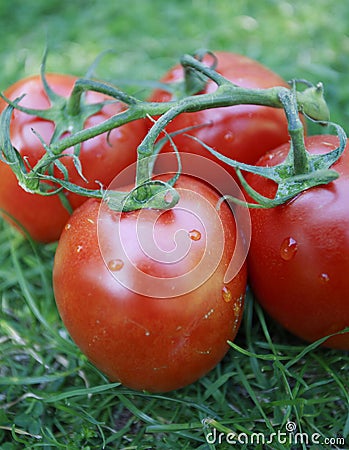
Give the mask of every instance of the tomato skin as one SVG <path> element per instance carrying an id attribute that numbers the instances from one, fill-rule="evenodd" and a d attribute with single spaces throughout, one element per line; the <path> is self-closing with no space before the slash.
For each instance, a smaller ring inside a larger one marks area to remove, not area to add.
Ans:
<path id="1" fill-rule="evenodd" d="M 60 159 L 68 169 L 70 181 L 85 188 L 97 189 L 101 186 L 97 181 L 106 187 L 118 172 L 137 160 L 136 148 L 146 133 L 145 121 L 136 121 L 113 130 L 108 137 L 104 134 L 82 143 L 80 157 L 83 175 L 88 180 L 87 184 L 78 174 L 70 157 L 64 157 Z M 16 178 L 8 165 L 0 161 L 0 208 L 15 218 L 29 233 L 34 240 L 45 242 L 57 241 L 69 215 L 57 195 L 46 197 L 26 192 L 19 186 Z M 47 144 L 50 140 L 54 129 L 53 122 L 15 110 L 11 121 L 10 134 L 13 145 L 21 153 L 22 157 L 26 157 L 30 165 L 34 166 L 45 152 L 38 138 L 33 134 L 32 129 L 36 130 Z M 5 92 L 5 96 L 13 100 L 25 93 L 25 97 L 21 100 L 20 104 L 29 108 L 45 109 L 50 106 L 49 101 L 43 87 L 40 76 L 36 75 L 21 80 L 13 85 Z M 47 80 L 52 90 L 61 96 L 68 97 L 77 78 L 72 76 L 60 74 L 46 74 Z M 86 120 L 84 127 L 88 128 L 109 118 L 123 109 L 121 103 L 116 102 L 104 106 L 102 110 Z M 65 192 L 73 210 L 87 199 L 76 194 Z M 86 93 L 86 103 L 93 103 L 105 101 L 108 97 L 99 93 L 90 92 Z M 0 99 L 0 112 L 8 105 Z M 68 149 L 63 153 L 71 154 L 73 149 Z M 55 176 L 60 177 L 60 173 L 56 171 Z"/>
<path id="2" fill-rule="evenodd" d="M 236 160 L 251 164 L 255 163 L 264 153 L 288 141 L 287 121 L 283 110 L 270 107 L 254 105 L 238 105 L 230 107 L 217 108 L 190 113 L 183 113 L 178 116 L 166 127 L 166 131 L 170 133 L 184 128 L 202 124 L 208 125 L 186 132 L 189 134 L 195 136 L 224 155 Z M 256 61 L 244 56 L 228 52 L 219 51 L 214 53 L 218 61 L 216 71 L 235 84 L 241 87 L 252 88 L 268 88 L 278 86 L 290 87 L 282 78 Z M 217 159 L 213 156 L 198 143 L 181 133 L 173 139 L 180 151 L 198 154 L 217 161 Z M 183 68 L 177 64 L 160 80 L 165 83 L 172 83 L 183 79 Z M 171 100 L 171 94 L 163 90 L 157 89 L 152 94 L 149 100 L 163 102 Z M 216 90 L 216 84 L 210 80 L 202 93 L 210 93 Z M 231 167 L 219 161 L 223 167 L 235 177 L 235 172 Z M 212 57 L 206 55 L 203 61 L 208 65 L 212 64 Z M 163 151 L 174 151 L 168 142 L 164 147 Z"/>
<path id="3" fill-rule="evenodd" d="M 163 298 L 150 297 L 131 291 L 114 278 L 102 257 L 97 235 L 97 220 L 104 220 L 104 238 L 113 249 L 112 254 L 118 257 L 117 248 L 113 247 L 113 237 L 117 231 L 115 217 L 119 217 L 124 233 L 122 237 L 129 255 L 133 255 L 138 266 L 153 276 L 178 277 L 179 272 L 186 272 L 197 265 L 207 244 L 209 250 L 216 243 L 209 239 L 194 240 L 187 258 L 169 266 L 149 260 L 137 246 L 135 237 L 137 221 L 143 213 L 142 225 L 149 228 L 153 225 L 147 221 L 153 210 L 136 211 L 129 213 L 106 212 L 102 219 L 98 216 L 100 201 L 88 199 L 71 217 L 60 239 L 55 258 L 53 277 L 55 297 L 63 322 L 76 343 L 89 359 L 113 381 L 117 380 L 131 388 L 153 392 L 165 392 L 183 387 L 193 382 L 211 370 L 223 357 L 228 349 L 227 339 L 233 340 L 240 324 L 246 281 L 246 267 L 245 263 L 235 278 L 227 284 L 223 284 L 224 274 L 235 245 L 234 220 L 227 205 L 223 205 L 219 215 L 224 231 L 224 252 L 217 268 L 209 279 L 193 291 L 172 297 L 171 279 L 168 283 L 168 296 Z M 204 184 L 190 177 L 181 176 L 175 187 L 182 193 L 178 208 L 196 208 L 189 190 L 195 190 L 214 206 L 219 196 Z M 191 222 L 175 209 L 162 213 L 155 236 L 160 239 L 175 228 L 190 231 Z M 228 301 L 224 301 L 223 288 L 229 293 Z M 205 225 L 211 233 L 209 220 Z M 177 277 L 176 283 L 182 283 Z"/>
<path id="4" fill-rule="evenodd" d="M 349 149 L 347 144 L 343 156 L 331 167 L 340 174 L 339 178 L 328 185 L 316 187 L 304 192 L 286 204 L 272 209 L 251 209 L 252 237 L 248 261 L 249 278 L 254 292 L 259 302 L 272 317 L 287 329 L 304 340 L 311 342 L 341 330 L 349 325 L 349 212 L 348 203 L 349 181 Z M 338 138 L 325 135 L 306 138 L 306 148 L 312 153 L 325 153 L 338 146 Z M 250 174 L 246 180 L 259 192 L 271 198 L 276 190 L 275 183 Z M 274 165 L 282 161 L 288 152 L 289 146 L 285 145 L 260 158 L 259 165 Z M 342 349 L 349 349 L 349 333 L 344 333 L 326 340 L 325 346 Z"/>

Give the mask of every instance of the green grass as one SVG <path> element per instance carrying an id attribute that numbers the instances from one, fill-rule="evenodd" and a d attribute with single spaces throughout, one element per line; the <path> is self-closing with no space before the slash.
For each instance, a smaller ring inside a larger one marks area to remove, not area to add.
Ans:
<path id="1" fill-rule="evenodd" d="M 307 346 L 283 330 L 266 316 L 249 293 L 242 325 L 237 338 L 224 360 L 208 375 L 185 389 L 162 395 L 153 395 L 132 391 L 122 386 L 108 383 L 107 379 L 87 361 L 68 336 L 58 315 L 52 291 L 51 274 L 55 245 L 37 245 L 20 236 L 2 221 L 0 227 L 0 446 L 1 450 L 24 449 L 170 449 L 290 449 L 349 448 L 349 356 L 347 352 L 324 349 L 316 345 Z M 115 53 L 106 55 L 97 72 L 103 78 L 122 81 L 156 80 L 185 53 L 204 47 L 240 52 L 259 60 L 286 78 L 302 77 L 314 82 L 323 81 L 333 119 L 349 131 L 349 10 L 347 3 L 331 0 L 303 1 L 201 0 L 165 2 L 158 0 L 146 2 L 84 1 L 66 2 L 59 0 L 28 2 L 0 2 L 0 49 L 1 57 L 0 90 L 23 76 L 38 72 L 46 41 L 51 46 L 47 69 L 81 75 L 102 50 L 113 49 Z M 245 434 L 262 433 L 267 437 L 286 430 L 287 422 L 295 422 L 298 430 L 310 438 L 319 433 L 319 441 L 346 437 L 346 443 L 295 445 L 277 442 L 268 445 L 221 442 L 209 443 L 214 427 L 226 437 L 232 432 Z"/>

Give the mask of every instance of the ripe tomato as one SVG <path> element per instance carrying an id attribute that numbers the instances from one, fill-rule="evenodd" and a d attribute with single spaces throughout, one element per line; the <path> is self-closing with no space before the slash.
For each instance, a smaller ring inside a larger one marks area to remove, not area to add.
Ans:
<path id="1" fill-rule="evenodd" d="M 86 188 L 93 189 L 98 189 L 101 184 L 107 186 L 117 173 L 136 160 L 136 149 L 146 132 L 145 121 L 136 121 L 113 130 L 108 137 L 104 134 L 82 143 L 80 153 L 80 159 L 82 166 L 82 172 L 88 182 L 84 181 L 75 169 L 72 158 L 66 157 L 60 159 L 68 169 L 70 181 Z M 35 240 L 46 242 L 57 240 L 69 216 L 67 211 L 57 195 L 46 197 L 26 192 L 19 186 L 16 178 L 7 164 L 0 162 L 0 207 L 20 223 Z M 13 145 L 28 162 L 33 167 L 45 152 L 39 140 L 31 130 L 35 129 L 48 144 L 54 131 L 54 124 L 50 121 L 15 110 L 11 121 L 10 134 Z M 25 93 L 25 97 L 21 100 L 20 105 L 37 109 L 47 109 L 50 105 L 48 98 L 44 90 L 40 76 L 33 76 L 22 80 L 13 85 L 5 92 L 5 96 L 13 100 Z M 47 74 L 47 81 L 53 91 L 61 96 L 68 97 L 72 90 L 76 78 L 71 76 L 59 74 Z M 121 103 L 116 102 L 104 106 L 100 111 L 87 119 L 84 125 L 87 128 L 97 124 L 120 112 L 123 108 Z M 69 200 L 73 209 L 80 205 L 87 198 L 66 192 L 66 196 Z M 89 92 L 86 95 L 86 103 L 96 103 L 108 99 L 105 95 Z M 6 106 L 4 101 L 0 99 L 0 113 Z M 73 149 L 68 149 L 63 153 L 71 154 Z"/>
<path id="2" fill-rule="evenodd" d="M 349 181 L 349 150 L 348 145 L 342 156 L 332 167 L 340 174 L 339 178 L 329 184 L 313 188 L 305 191 L 286 204 L 270 209 L 251 209 L 252 235 L 249 257 L 249 275 L 252 287 L 258 300 L 268 313 L 287 329 L 304 340 L 312 342 L 349 326 L 349 212 L 348 203 Z M 322 135 L 306 138 L 306 148 L 312 153 L 324 153 L 336 148 L 339 140 L 333 136 Z M 249 174 L 246 179 L 257 191 L 268 197 L 273 197 L 276 190 L 274 182 Z M 289 145 L 284 145 L 261 158 L 258 165 L 275 165 L 284 159 L 289 149 Z M 349 333 L 344 333 L 326 340 L 325 345 L 329 347 L 349 349 Z"/>
<path id="3" fill-rule="evenodd" d="M 147 209 L 125 213 L 112 212 L 105 204 L 93 199 L 87 201 L 73 213 L 61 236 L 55 257 L 53 276 L 55 298 L 64 323 L 75 342 L 91 361 L 112 380 L 116 380 L 133 389 L 161 392 L 177 389 L 194 382 L 214 367 L 223 357 L 228 349 L 227 340 L 234 339 L 240 323 L 246 283 L 245 261 L 233 280 L 225 280 L 225 272 L 234 252 L 236 238 L 233 213 L 225 203 L 219 211 L 214 209 L 220 196 L 207 185 L 193 177 L 182 175 L 176 185 L 181 197 L 179 202 L 173 209 L 164 211 Z"/>
<path id="4" fill-rule="evenodd" d="M 169 133 L 189 127 L 204 125 L 187 133 L 198 138 L 227 157 L 253 165 L 264 153 L 288 141 L 289 138 L 284 110 L 264 106 L 248 105 L 236 105 L 236 106 L 216 108 L 190 113 L 183 113 L 176 117 L 165 129 Z M 238 86 L 248 88 L 268 88 L 278 86 L 288 86 L 282 78 L 256 61 L 242 55 L 226 52 L 214 52 L 218 62 L 216 71 Z M 181 134 L 172 138 L 180 151 L 194 153 L 216 160 L 201 144 Z M 176 65 L 161 80 L 165 83 L 171 83 L 183 80 L 184 75 L 182 66 Z M 158 89 L 152 93 L 150 100 L 162 102 L 171 100 L 171 93 Z M 210 93 L 216 90 L 216 84 L 210 80 L 202 93 Z M 224 163 L 220 162 L 223 167 L 235 177 L 234 169 Z M 212 56 L 206 55 L 203 60 L 207 65 L 212 64 Z M 163 151 L 174 151 L 168 142 L 164 147 Z"/>

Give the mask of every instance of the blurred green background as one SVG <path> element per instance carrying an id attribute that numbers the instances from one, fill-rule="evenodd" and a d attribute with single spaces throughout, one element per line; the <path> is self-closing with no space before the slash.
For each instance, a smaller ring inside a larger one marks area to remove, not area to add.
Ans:
<path id="1" fill-rule="evenodd" d="M 1 0 L 0 5 L 0 42 L 1 66 L 0 90 L 5 89 L 8 84 L 24 76 L 38 72 L 43 52 L 46 44 L 50 47 L 48 70 L 82 75 L 100 52 L 111 49 L 115 52 L 102 60 L 97 74 L 101 77 L 114 80 L 155 80 L 183 54 L 201 48 L 228 50 L 245 54 L 265 64 L 287 79 L 298 77 L 306 78 L 313 82 L 323 81 L 326 89 L 326 97 L 332 110 L 332 119 L 346 126 L 348 117 L 349 79 L 349 5 L 347 1 L 321 0 L 312 1 L 296 0 L 291 1 L 277 0 L 178 0 L 170 2 L 159 0 L 146 1 L 38 0 L 31 2 L 17 0 L 7 1 Z"/>

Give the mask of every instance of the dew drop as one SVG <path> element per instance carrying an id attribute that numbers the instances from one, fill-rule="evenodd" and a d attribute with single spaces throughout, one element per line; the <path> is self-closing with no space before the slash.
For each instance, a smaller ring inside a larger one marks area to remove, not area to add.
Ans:
<path id="1" fill-rule="evenodd" d="M 228 131 L 224 136 L 225 141 L 230 142 L 232 142 L 234 139 L 234 134 L 230 131 Z"/>
<path id="2" fill-rule="evenodd" d="M 235 318 L 237 318 L 238 319 L 240 315 L 241 311 L 241 303 L 235 303 L 234 306 L 234 314 Z"/>
<path id="3" fill-rule="evenodd" d="M 320 281 L 324 284 L 328 283 L 330 279 L 329 275 L 326 273 L 322 273 L 320 276 Z"/>
<path id="4" fill-rule="evenodd" d="M 83 246 L 82 245 L 78 245 L 77 248 L 77 253 L 80 253 L 83 248 Z"/>
<path id="5" fill-rule="evenodd" d="M 240 296 L 234 304 L 233 307 L 234 318 L 233 327 L 233 332 L 236 333 L 238 329 L 240 322 L 242 313 L 243 297 L 244 296 Z"/>
<path id="6" fill-rule="evenodd" d="M 204 319 L 208 319 L 214 312 L 214 309 L 212 308 L 204 315 Z"/>
<path id="7" fill-rule="evenodd" d="M 65 226 L 65 230 L 69 230 L 71 228 L 71 224 L 69 223 L 68 222 Z"/>
<path id="8" fill-rule="evenodd" d="M 222 296 L 224 301 L 228 303 L 229 302 L 232 300 L 232 294 L 230 290 L 225 286 L 222 289 Z"/>
<path id="9" fill-rule="evenodd" d="M 124 265 L 124 262 L 120 259 L 113 259 L 108 262 L 108 268 L 112 271 L 118 271 L 122 269 Z"/>
<path id="10" fill-rule="evenodd" d="M 283 260 L 288 261 L 292 259 L 295 255 L 297 251 L 297 244 L 296 240 L 291 237 L 287 237 L 289 238 L 285 238 L 281 245 L 280 250 L 280 255 Z"/>
<path id="11" fill-rule="evenodd" d="M 194 241 L 197 241 L 201 239 L 201 235 L 200 231 L 194 229 L 189 232 L 190 239 Z"/>

